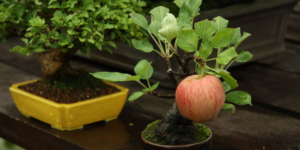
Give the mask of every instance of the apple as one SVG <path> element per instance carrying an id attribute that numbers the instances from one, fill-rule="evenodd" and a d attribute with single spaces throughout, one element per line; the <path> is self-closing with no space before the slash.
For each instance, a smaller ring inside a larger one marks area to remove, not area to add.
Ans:
<path id="1" fill-rule="evenodd" d="M 206 75 L 203 77 L 200 75 L 191 75 L 182 80 L 177 87 L 175 95 L 176 103 L 180 113 L 184 118 L 189 119 L 193 121 L 198 123 L 213 120 L 217 116 L 223 105 L 225 101 L 225 90 L 223 86 L 221 81 L 216 77 L 212 75 Z"/>

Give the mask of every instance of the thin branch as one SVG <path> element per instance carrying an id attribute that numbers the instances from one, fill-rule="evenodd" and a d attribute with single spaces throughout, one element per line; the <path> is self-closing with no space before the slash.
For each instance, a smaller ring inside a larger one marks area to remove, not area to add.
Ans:
<path id="1" fill-rule="evenodd" d="M 147 93 L 158 97 L 170 99 L 174 99 L 175 98 L 175 94 L 161 94 L 157 93 L 154 91 Z"/>
<path id="2" fill-rule="evenodd" d="M 179 65 L 180 65 L 182 68 L 183 64 L 179 55 L 177 52 L 176 47 L 174 48 L 175 47 L 171 47 L 171 52 L 173 52 Z"/>
<path id="3" fill-rule="evenodd" d="M 176 88 L 178 84 L 178 83 L 175 77 L 174 72 L 172 69 L 168 69 L 167 74 L 175 86 Z"/>

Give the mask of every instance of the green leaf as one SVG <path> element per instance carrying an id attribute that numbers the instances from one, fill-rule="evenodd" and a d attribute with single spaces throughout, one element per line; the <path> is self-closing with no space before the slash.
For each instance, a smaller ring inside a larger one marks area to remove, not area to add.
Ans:
<path id="1" fill-rule="evenodd" d="M 199 57 L 205 61 L 211 54 L 213 50 L 211 44 L 209 42 L 205 41 L 201 43 L 199 54 Z"/>
<path id="2" fill-rule="evenodd" d="M 174 2 L 180 9 L 182 7 L 183 3 L 187 1 L 188 0 L 175 0 Z"/>
<path id="3" fill-rule="evenodd" d="M 85 10 L 83 11 L 81 11 L 78 15 L 78 17 L 81 17 L 88 18 L 89 16 L 88 12 Z"/>
<path id="4" fill-rule="evenodd" d="M 216 27 L 217 31 L 218 32 L 224 29 L 228 26 L 229 21 L 225 19 L 220 16 L 216 17 L 215 17 L 213 21 L 210 22 Z"/>
<path id="5" fill-rule="evenodd" d="M 168 15 L 166 14 L 169 13 L 169 9 L 165 7 L 161 6 L 157 6 L 159 7 L 156 7 L 150 11 L 150 14 L 152 14 L 153 18 L 158 21 L 161 22 L 162 22 L 163 18 Z"/>
<path id="6" fill-rule="evenodd" d="M 112 82 L 128 81 L 127 78 L 131 76 L 130 74 L 115 72 L 97 72 L 95 73 L 89 73 L 92 75 L 96 78 L 107 81 Z"/>
<path id="7" fill-rule="evenodd" d="M 139 75 L 134 75 L 136 76 L 131 76 L 127 77 L 127 80 L 130 81 L 135 81 L 140 82 L 141 76 Z"/>
<path id="8" fill-rule="evenodd" d="M 207 40 L 211 39 L 212 35 L 215 33 L 216 29 L 216 27 L 212 25 L 212 23 L 208 20 L 207 19 L 202 21 L 201 21 L 197 23 L 195 23 L 195 30 L 199 37 L 204 41 L 209 41 Z"/>
<path id="9" fill-rule="evenodd" d="M 198 11 L 199 13 L 200 8 L 199 8 L 202 2 L 202 0 L 186 0 L 182 5 L 179 11 L 178 24 L 178 29 L 188 29 L 192 27 L 193 26 L 190 26 L 193 19 L 193 18 L 199 14 Z"/>
<path id="10" fill-rule="evenodd" d="M 39 46 L 32 49 L 34 50 L 32 51 L 37 52 L 45 52 L 45 49 L 41 46 Z"/>
<path id="11" fill-rule="evenodd" d="M 224 29 L 216 33 L 211 42 L 212 47 L 215 48 L 219 48 L 228 46 L 230 43 L 234 34 L 234 30 L 229 28 L 225 28 L 227 29 Z"/>
<path id="12" fill-rule="evenodd" d="M 146 30 L 148 30 L 148 22 L 144 16 L 140 14 L 135 13 L 131 13 L 130 15 L 133 20 L 134 23 L 143 28 Z"/>
<path id="13" fill-rule="evenodd" d="M 197 50 L 198 44 L 198 40 L 199 42 L 197 34 L 193 29 L 189 29 L 187 30 L 182 30 L 180 31 L 178 36 L 176 45 L 182 49 L 183 50 L 189 52 L 193 52 Z"/>
<path id="14" fill-rule="evenodd" d="M 48 8 L 54 8 L 52 9 L 59 8 L 60 8 L 60 3 L 58 2 L 56 2 L 48 6 Z"/>
<path id="15" fill-rule="evenodd" d="M 144 60 L 139 61 L 135 67 L 134 70 L 137 75 L 141 75 L 141 79 L 147 79 L 151 77 L 153 73 L 153 66 L 152 68 L 151 63 L 144 59 Z"/>
<path id="16" fill-rule="evenodd" d="M 241 51 L 238 55 L 235 60 L 238 62 L 246 62 L 250 60 L 253 56 L 250 52 L 246 51 Z"/>
<path id="17" fill-rule="evenodd" d="M 158 31 L 160 35 L 167 39 L 169 42 L 174 38 L 177 36 L 177 31 L 178 33 L 177 26 L 177 21 L 174 15 L 173 15 L 169 13 L 168 13 L 166 17 L 162 20 L 162 28 Z"/>
<path id="18" fill-rule="evenodd" d="M 34 0 L 34 3 L 37 5 L 43 5 L 41 4 L 43 3 L 38 0 Z"/>
<path id="19" fill-rule="evenodd" d="M 242 42 L 247 38 L 252 35 L 246 32 L 243 32 L 243 33 L 242 37 L 238 40 L 234 47 L 237 48 L 240 44 Z"/>
<path id="20" fill-rule="evenodd" d="M 158 38 L 159 38 L 158 34 L 158 30 L 160 30 L 162 26 L 160 21 L 159 23 L 157 20 L 152 20 L 152 21 L 149 26 L 149 29 L 148 30 Z"/>
<path id="21" fill-rule="evenodd" d="M 53 4 L 51 3 L 58 1 L 56 0 L 50 0 L 48 4 L 48 5 Z"/>
<path id="22" fill-rule="evenodd" d="M 220 75 L 225 81 L 226 82 L 230 85 L 231 89 L 235 89 L 238 85 L 236 80 L 228 73 L 224 71 L 222 71 L 219 73 Z"/>
<path id="23" fill-rule="evenodd" d="M 229 84 L 225 81 L 222 82 L 222 83 L 225 90 L 225 92 L 227 92 L 231 90 L 231 88 Z"/>
<path id="24" fill-rule="evenodd" d="M 149 92 L 153 91 L 158 88 L 160 82 L 158 82 L 156 83 L 149 88 L 141 90 L 144 92 Z"/>
<path id="25" fill-rule="evenodd" d="M 236 109 L 234 105 L 230 104 L 224 103 L 222 108 L 229 113 L 235 113 Z"/>
<path id="26" fill-rule="evenodd" d="M 217 57 L 217 59 L 216 57 L 218 63 L 221 64 L 225 64 L 225 65 L 229 63 L 231 59 L 232 60 L 236 55 L 237 57 L 237 54 L 234 47 L 232 47 L 220 53 Z"/>
<path id="27" fill-rule="evenodd" d="M 92 38 L 89 38 L 87 41 L 92 44 L 96 43 L 94 42 L 96 41 Z"/>
<path id="28" fill-rule="evenodd" d="M 132 102 L 137 99 L 143 95 L 144 95 L 144 93 L 140 91 L 136 91 L 138 92 L 134 92 L 131 96 L 130 95 L 128 99 L 131 103 Z"/>
<path id="29" fill-rule="evenodd" d="M 251 98 L 250 94 L 247 93 L 243 91 L 235 91 L 231 92 L 227 94 L 226 95 L 226 101 L 229 102 L 233 103 L 237 105 L 246 105 L 248 104 L 252 106 L 251 99 Z"/>
<path id="30" fill-rule="evenodd" d="M 135 46 L 133 47 L 144 52 L 148 53 L 153 51 L 154 49 L 153 47 L 149 42 L 145 41 L 141 41 L 134 39 L 130 40 L 132 41 L 132 45 Z"/>
<path id="31" fill-rule="evenodd" d="M 13 47 L 14 48 L 8 51 L 10 52 L 15 52 L 19 51 L 23 49 L 24 48 L 20 46 L 17 46 Z"/>
<path id="32" fill-rule="evenodd" d="M 233 45 L 236 44 L 241 37 L 241 35 L 240 28 L 236 28 L 235 30 L 234 28 L 234 35 L 229 45 Z"/>

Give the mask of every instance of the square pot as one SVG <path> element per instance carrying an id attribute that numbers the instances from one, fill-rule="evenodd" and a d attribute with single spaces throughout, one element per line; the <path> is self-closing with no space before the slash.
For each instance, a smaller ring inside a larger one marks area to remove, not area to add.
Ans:
<path id="1" fill-rule="evenodd" d="M 108 95 L 83 101 L 70 104 L 62 104 L 56 103 L 52 101 L 30 93 L 20 89 L 18 87 L 38 80 L 33 80 L 31 81 L 23 82 L 14 84 L 10 87 L 10 91 L 16 105 L 18 109 L 24 116 L 28 117 L 32 117 L 39 120 L 49 124 L 54 128 L 62 131 L 67 130 L 69 131 L 72 130 L 83 128 L 84 125 L 100 121 L 109 121 L 117 118 L 121 111 L 124 105 L 127 98 L 128 93 L 128 89 L 118 85 L 111 83 L 106 82 L 106 83 L 116 87 L 122 91 Z"/>

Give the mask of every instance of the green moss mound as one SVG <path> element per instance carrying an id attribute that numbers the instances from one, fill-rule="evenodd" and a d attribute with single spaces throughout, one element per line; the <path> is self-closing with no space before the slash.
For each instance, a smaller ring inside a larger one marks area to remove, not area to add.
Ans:
<path id="1" fill-rule="evenodd" d="M 153 122 L 147 125 L 147 126 L 143 131 L 142 133 L 144 138 L 148 141 L 152 143 L 163 145 L 166 145 L 164 141 L 158 142 L 157 142 L 155 134 L 155 129 L 158 128 L 158 124 L 159 124 L 161 120 L 157 120 Z M 198 134 L 197 138 L 193 138 L 191 139 L 197 139 L 193 141 L 192 142 L 187 144 L 192 144 L 200 142 L 206 140 L 211 135 L 211 131 L 205 126 L 199 123 L 196 123 L 194 124 L 197 129 L 198 133 L 197 136 Z M 187 137 L 181 137 L 184 138 L 189 138 Z"/>

